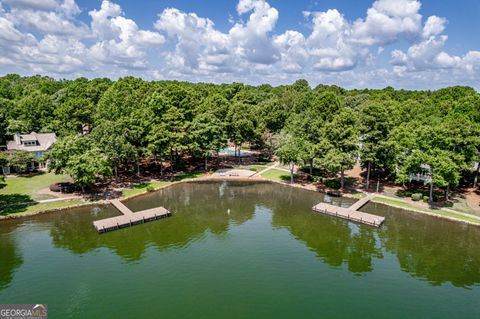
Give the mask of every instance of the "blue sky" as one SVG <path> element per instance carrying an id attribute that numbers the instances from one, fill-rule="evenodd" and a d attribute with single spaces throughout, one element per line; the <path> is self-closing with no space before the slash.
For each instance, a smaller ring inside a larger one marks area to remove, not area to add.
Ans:
<path id="1" fill-rule="evenodd" d="M 303 77 L 313 84 L 334 84 L 349 88 L 381 88 L 387 86 L 412 89 L 435 89 L 451 85 L 468 85 L 480 90 L 480 35 L 480 0 L 441 1 L 435 0 L 381 0 L 329 1 L 239 0 L 235 1 L 217 0 L 196 1 L 178 0 L 135 1 L 49 0 L 0 0 L 0 74 L 12 73 L 49 75 L 56 78 L 137 76 L 151 80 L 172 79 L 221 83 L 236 81 L 252 84 L 269 83 L 274 85 L 289 83 Z"/>

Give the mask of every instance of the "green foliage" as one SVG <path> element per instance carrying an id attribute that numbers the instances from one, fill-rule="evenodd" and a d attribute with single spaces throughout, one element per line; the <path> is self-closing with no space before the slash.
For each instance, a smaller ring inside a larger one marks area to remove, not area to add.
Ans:
<path id="1" fill-rule="evenodd" d="M 146 191 L 148 192 L 152 192 L 156 189 L 151 185 L 150 185 L 146 187 Z"/>
<path id="2" fill-rule="evenodd" d="M 11 166 L 16 168 L 17 170 L 22 171 L 26 170 L 28 165 L 32 163 L 37 161 L 33 154 L 31 152 L 21 151 L 13 151 L 8 154 L 8 164 Z"/>
<path id="3" fill-rule="evenodd" d="M 337 189 L 337 190 L 341 188 L 341 184 L 340 181 L 336 180 L 328 179 L 324 179 L 323 182 L 326 187 L 333 189 Z"/>
<path id="4" fill-rule="evenodd" d="M 415 201 L 419 201 L 423 199 L 423 194 L 421 193 L 415 193 L 411 195 L 412 200 Z"/>
<path id="5" fill-rule="evenodd" d="M 9 162 L 9 158 L 7 154 L 0 154 L 0 169 L 3 166 L 7 166 Z"/>
<path id="6" fill-rule="evenodd" d="M 196 84 L 176 81 L 148 81 L 128 76 L 117 80 L 80 78 L 73 80 L 56 80 L 43 76 L 22 77 L 18 75 L 0 76 L 0 145 L 4 145 L 15 132 L 25 133 L 54 131 L 60 139 L 59 146 L 54 149 L 55 170 L 70 172 L 82 185 L 91 185 L 103 175 L 109 176 L 118 167 L 127 172 L 135 171 L 135 163 L 151 155 L 162 161 L 171 161 L 178 168 L 186 158 L 208 157 L 228 142 L 238 146 L 248 143 L 263 152 L 262 157 L 271 158 L 275 153 L 282 162 L 304 167 L 307 173 L 319 171 L 330 176 L 339 175 L 344 185 L 343 171 L 350 169 L 359 158 L 363 167 L 371 166 L 375 172 L 381 170 L 394 177 L 398 182 L 409 183 L 411 174 L 421 173 L 421 166 L 427 164 L 431 167 L 434 186 L 447 190 L 469 180 L 474 161 L 480 161 L 480 95 L 469 87 L 451 87 L 432 92 L 397 90 L 390 87 L 380 90 L 346 90 L 337 86 L 319 85 L 312 89 L 306 80 L 299 80 L 291 85 L 273 87 L 269 85 L 251 86 L 238 83 L 216 85 L 203 83 Z M 91 136 L 79 137 L 82 126 L 91 128 Z M 21 166 L 26 162 L 25 158 L 16 163 Z"/>
<path id="7" fill-rule="evenodd" d="M 71 176 L 75 183 L 83 188 L 91 186 L 104 176 L 108 177 L 112 175 L 112 170 L 107 155 L 103 153 L 101 148 L 96 145 L 90 136 L 70 136 L 62 139 L 55 144 L 48 157 L 52 162 L 49 167 L 49 171 L 53 171 L 57 174 L 65 173 Z"/>

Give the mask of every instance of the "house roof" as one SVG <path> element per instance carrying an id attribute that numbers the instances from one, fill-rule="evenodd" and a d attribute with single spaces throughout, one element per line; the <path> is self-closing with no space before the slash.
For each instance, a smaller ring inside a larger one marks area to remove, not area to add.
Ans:
<path id="1" fill-rule="evenodd" d="M 19 135 L 19 140 L 15 139 L 11 141 L 8 141 L 7 146 L 7 150 L 20 150 L 32 152 L 47 151 L 56 141 L 56 133 L 44 133 L 40 134 L 33 132 L 32 133 L 23 135 Z M 28 146 L 24 145 L 23 141 L 37 141 L 36 145 Z"/>

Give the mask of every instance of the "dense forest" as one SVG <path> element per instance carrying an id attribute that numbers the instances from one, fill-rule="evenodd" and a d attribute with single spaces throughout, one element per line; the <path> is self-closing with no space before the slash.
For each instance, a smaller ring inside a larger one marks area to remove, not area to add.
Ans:
<path id="1" fill-rule="evenodd" d="M 390 87 L 380 90 L 348 90 L 335 86 L 319 85 L 312 89 L 306 80 L 299 80 L 291 85 L 273 87 L 269 85 L 251 86 L 238 83 L 216 85 L 212 84 L 169 81 L 148 82 L 137 78 L 127 77 L 114 81 L 107 79 L 56 80 L 48 77 L 8 75 L 0 78 L 0 144 L 4 144 L 16 132 L 55 132 L 60 139 L 47 156 L 53 161 L 50 167 L 54 172 L 66 172 L 82 187 L 92 186 L 100 177 L 115 177 L 127 167 L 134 170 L 139 169 L 141 160 L 152 157 L 159 161 L 162 169 L 165 163 L 181 163 L 184 157 L 207 159 L 229 143 L 237 146 L 250 145 L 269 155 L 276 155 L 282 162 L 302 166 L 307 173 L 339 175 L 343 187 L 345 170 L 351 169 L 358 159 L 367 173 L 367 184 L 371 174 L 381 174 L 400 183 L 409 183 L 412 174 L 425 172 L 426 166 L 435 186 L 448 193 L 448 189 L 463 184 L 476 184 L 478 170 L 473 171 L 480 153 L 480 94 L 470 87 L 451 87 L 436 91 L 416 91 L 396 90 Z M 2 155 L 2 161 L 9 161 L 9 155 Z"/>

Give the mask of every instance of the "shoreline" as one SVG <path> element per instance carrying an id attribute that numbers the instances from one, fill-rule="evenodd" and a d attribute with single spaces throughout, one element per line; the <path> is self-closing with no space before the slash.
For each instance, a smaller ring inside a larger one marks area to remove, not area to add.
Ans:
<path id="1" fill-rule="evenodd" d="M 205 176 L 203 177 L 186 179 L 179 181 L 172 182 L 154 189 L 153 191 L 144 191 L 130 196 L 117 198 L 122 201 L 126 201 L 141 197 L 142 196 L 165 189 L 169 187 L 183 183 L 202 182 L 202 181 L 211 182 L 232 181 L 257 183 L 262 182 L 272 183 L 301 189 L 326 194 L 317 190 L 312 189 L 303 185 L 295 184 L 291 184 L 280 181 L 268 179 L 260 176 L 249 177 L 217 176 Z M 0 223 L 2 220 L 26 218 L 41 214 L 50 213 L 83 207 L 98 205 L 110 205 L 109 200 L 98 200 L 59 208 L 49 209 L 31 213 L 24 214 L 0 216 Z M 407 208 L 402 206 L 375 200 L 373 197 L 371 202 L 384 205 L 403 210 L 407 212 L 412 212 L 429 216 L 463 223 L 468 225 L 480 227 L 480 217 L 478 223 L 449 216 L 442 215 L 431 212 L 424 211 L 419 208 L 411 207 Z M 376 196 L 399 201 L 402 200 L 380 194 L 376 194 Z M 466 214 L 448 209 L 448 212 L 469 217 L 469 214 Z M 344 194 L 340 196 L 343 197 L 357 199 L 349 194 Z M 476 215 L 471 215 L 474 220 Z"/>

